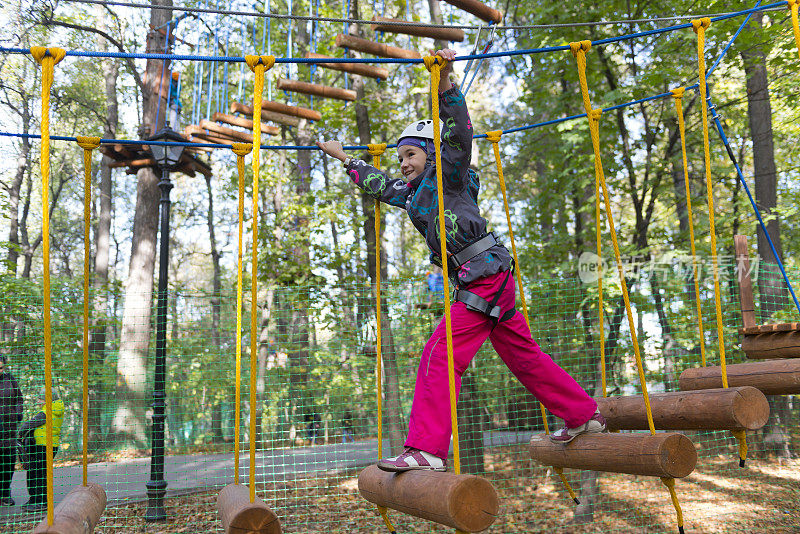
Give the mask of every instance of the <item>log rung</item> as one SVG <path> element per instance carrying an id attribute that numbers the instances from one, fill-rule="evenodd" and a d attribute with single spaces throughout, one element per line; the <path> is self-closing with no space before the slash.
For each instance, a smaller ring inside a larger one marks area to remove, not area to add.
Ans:
<path id="1" fill-rule="evenodd" d="M 278 89 L 325 98 L 332 98 L 347 101 L 355 101 L 357 97 L 356 92 L 352 90 L 333 87 L 294 80 L 278 78 L 276 84 Z"/>
<path id="2" fill-rule="evenodd" d="M 766 423 L 770 413 L 769 404 L 764 394 L 756 388 L 745 386 L 741 387 L 659 393 L 650 393 L 649 398 L 655 428 L 662 430 L 756 430 L 762 428 Z M 597 398 L 598 406 L 607 422 L 609 430 L 644 430 L 649 429 L 643 397 L 639 395 Z"/>
<path id="3" fill-rule="evenodd" d="M 425 26 L 417 26 L 406 24 L 408 21 L 378 16 L 373 17 L 372 27 L 375 32 L 397 33 L 443 40 L 461 42 L 465 40 L 465 34 L 463 30 L 455 28 L 444 28 Z"/>
<path id="4" fill-rule="evenodd" d="M 408 50 L 361 38 L 353 35 L 345 34 L 338 34 L 335 39 L 336 46 L 342 48 L 348 48 L 360 52 L 388 58 L 411 59 L 420 59 L 421 55 L 416 51 Z"/>
<path id="5" fill-rule="evenodd" d="M 220 491 L 217 498 L 217 507 L 220 514 L 222 525 L 226 534 L 281 534 L 281 528 L 280 521 L 274 512 L 260 499 L 256 497 L 254 502 L 250 502 L 249 486 L 238 484 L 230 484 Z"/>
<path id="6" fill-rule="evenodd" d="M 744 335 L 754 335 L 766 333 L 796 331 L 800 330 L 800 322 L 793 322 L 789 323 L 785 323 L 765 324 L 752 327 L 741 328 L 740 333 Z"/>
<path id="7" fill-rule="evenodd" d="M 410 471 L 403 473 L 391 473 L 383 471 L 373 465 L 366 468 L 359 474 L 358 483 L 359 491 L 364 498 L 374 504 L 426 519 L 466 532 L 480 532 L 486 530 L 495 520 L 499 512 L 499 499 L 493 485 L 483 478 L 472 475 L 459 475 L 450 472 L 418 471 Z"/>
<path id="8" fill-rule="evenodd" d="M 542 464 L 556 467 L 620 473 L 667 478 L 682 478 L 693 472 L 697 459 L 697 453 L 691 440 L 681 433 L 622 433 L 618 434 L 604 433 L 579 435 L 567 444 L 555 443 L 545 434 L 537 434 L 532 437 L 529 447 L 532 458 Z"/>
<path id="9" fill-rule="evenodd" d="M 78 486 L 72 489 L 55 507 L 53 513 L 53 523 L 48 525 L 47 517 L 34 528 L 33 534 L 80 534 L 93 532 L 107 504 L 107 496 L 102 487 L 93 483 L 89 483 L 85 486 Z"/>
<path id="10" fill-rule="evenodd" d="M 800 359 L 778 359 L 726 365 L 729 387 L 751 386 L 760 390 L 766 395 L 777 395 L 800 394 Z M 683 371 L 679 379 L 680 390 L 692 390 L 718 388 L 722 387 L 721 367 L 709 367 L 691 368 Z"/>

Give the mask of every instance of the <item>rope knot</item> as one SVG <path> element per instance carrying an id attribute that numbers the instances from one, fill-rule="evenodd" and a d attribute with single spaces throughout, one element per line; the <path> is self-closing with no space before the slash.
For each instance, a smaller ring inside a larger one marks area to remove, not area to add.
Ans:
<path id="1" fill-rule="evenodd" d="M 500 141 L 503 131 L 501 130 L 498 130 L 494 131 L 490 131 L 486 132 L 487 139 L 491 142 L 493 143 L 497 143 Z"/>
<path id="2" fill-rule="evenodd" d="M 792 6 L 796 6 L 800 5 L 800 0 L 788 0 L 788 5 L 791 9 Z"/>
<path id="3" fill-rule="evenodd" d="M 271 69 L 275 63 L 275 57 L 271 55 L 247 55 L 245 57 L 245 61 L 252 71 L 255 72 L 258 64 L 264 65 L 264 70 L 266 71 Z"/>
<path id="4" fill-rule="evenodd" d="M 383 143 L 379 144 L 367 144 L 368 149 L 368 153 L 373 156 L 378 156 L 382 155 L 385 151 L 387 147 L 387 143 Z"/>
<path id="5" fill-rule="evenodd" d="M 597 121 L 601 118 L 603 111 L 602 107 L 599 109 L 592 109 L 589 114 L 589 116 L 590 120 Z"/>
<path id="6" fill-rule="evenodd" d="M 50 48 L 46 47 L 42 47 L 33 47 L 30 49 L 30 53 L 39 64 L 42 64 L 45 57 L 53 57 L 53 63 L 54 65 L 60 62 L 66 56 L 66 51 L 63 49 L 55 47 Z"/>
<path id="7" fill-rule="evenodd" d="M 244 157 L 252 151 L 253 147 L 252 143 L 232 143 L 231 149 L 237 156 Z"/>
<path id="8" fill-rule="evenodd" d="M 425 56 L 423 59 L 425 66 L 428 71 L 431 71 L 434 65 L 438 65 L 443 66 L 446 62 L 446 60 L 440 56 L 436 55 L 437 56 Z"/>
<path id="9" fill-rule="evenodd" d="M 569 43 L 570 48 L 574 56 L 578 55 L 579 51 L 588 52 L 592 46 L 592 42 L 589 40 L 584 40 L 579 42 L 573 42 Z"/>
<path id="10" fill-rule="evenodd" d="M 676 88 L 671 90 L 671 91 L 673 98 L 677 99 L 681 99 L 684 96 L 685 92 L 685 88 L 683 87 L 680 87 Z"/>
<path id="11" fill-rule="evenodd" d="M 92 150 L 98 148 L 100 144 L 101 138 L 92 136 L 77 136 L 76 141 L 79 146 L 85 150 Z"/>
<path id="12" fill-rule="evenodd" d="M 704 18 L 693 20 L 692 23 L 693 29 L 695 33 L 698 33 L 700 28 L 706 29 L 710 26 L 711 22 L 710 17 L 704 17 Z"/>

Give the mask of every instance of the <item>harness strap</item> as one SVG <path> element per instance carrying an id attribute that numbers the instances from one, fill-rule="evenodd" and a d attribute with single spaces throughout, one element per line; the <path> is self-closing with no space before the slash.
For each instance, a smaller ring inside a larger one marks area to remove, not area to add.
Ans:
<path id="1" fill-rule="evenodd" d="M 498 242 L 496 237 L 491 231 L 477 240 L 471 243 L 457 253 L 450 255 L 449 260 L 458 268 L 479 254 L 495 246 Z"/>
<path id="2" fill-rule="evenodd" d="M 467 309 L 481 313 L 488 316 L 493 322 L 495 326 L 499 323 L 511 319 L 516 313 L 515 306 L 503 313 L 501 307 L 497 303 L 511 277 L 512 270 L 506 271 L 506 276 L 500 288 L 496 293 L 490 302 L 478 295 L 468 290 L 459 288 L 454 291 L 454 300 L 460 302 L 464 303 Z"/>

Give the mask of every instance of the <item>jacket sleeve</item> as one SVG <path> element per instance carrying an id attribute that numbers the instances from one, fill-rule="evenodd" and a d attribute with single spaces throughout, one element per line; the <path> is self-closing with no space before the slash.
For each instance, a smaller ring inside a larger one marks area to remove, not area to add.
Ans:
<path id="1" fill-rule="evenodd" d="M 45 424 L 46 424 L 46 416 L 44 412 L 39 411 L 35 416 L 23 423 L 18 432 L 18 436 L 21 438 L 25 438 L 27 434 L 31 434 L 37 428 Z"/>
<path id="2" fill-rule="evenodd" d="M 473 128 L 466 105 L 465 97 L 461 93 L 456 84 L 439 95 L 439 113 L 442 126 L 441 140 L 443 184 L 447 188 L 459 190 L 469 182 L 469 166 L 471 159 Z"/>
<path id="3" fill-rule="evenodd" d="M 377 169 L 361 160 L 352 160 L 347 168 L 347 173 L 351 180 L 361 189 L 371 197 L 387 204 L 405 209 L 407 198 L 411 191 L 406 182 L 400 179 L 390 179 L 386 173 Z"/>

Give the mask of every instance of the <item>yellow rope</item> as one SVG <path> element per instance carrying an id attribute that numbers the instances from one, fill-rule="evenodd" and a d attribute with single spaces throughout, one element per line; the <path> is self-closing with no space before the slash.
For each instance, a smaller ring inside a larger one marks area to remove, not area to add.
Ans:
<path id="1" fill-rule="evenodd" d="M 257 271 L 258 233 L 258 205 L 260 162 L 261 128 L 261 115 L 265 72 L 273 66 L 275 61 L 274 56 L 263 56 L 249 55 L 245 57 L 246 63 L 255 74 L 253 116 L 253 155 L 252 159 L 253 177 L 252 210 L 252 252 L 251 295 L 251 343 L 250 366 L 250 461 L 249 480 L 250 502 L 255 502 L 255 445 L 257 400 L 256 395 L 255 379 L 257 371 L 257 350 L 258 338 L 257 325 L 258 319 L 257 308 Z"/>
<path id="2" fill-rule="evenodd" d="M 706 366 L 706 359 L 702 310 L 699 292 L 699 281 L 694 229 L 693 224 L 693 214 L 688 169 L 688 161 L 686 147 L 685 122 L 682 104 L 682 98 L 685 92 L 685 88 L 680 87 L 672 90 L 678 121 L 681 143 L 687 213 L 689 228 L 689 234 L 694 280 L 696 311 L 698 322 L 701 357 L 702 366 Z"/>
<path id="3" fill-rule="evenodd" d="M 437 186 L 440 249 L 443 271 L 443 284 L 445 315 L 447 355 L 451 418 L 454 456 L 454 472 L 460 475 L 460 463 L 459 436 L 457 422 L 453 351 L 451 311 L 449 292 L 448 258 L 446 244 L 447 233 L 445 224 L 444 203 L 444 191 L 442 178 L 439 115 L 438 91 L 440 79 L 440 71 L 446 60 L 440 56 L 425 56 L 423 62 L 431 74 L 431 94 Z"/>
<path id="4" fill-rule="evenodd" d="M 375 199 L 375 252 L 376 310 L 376 379 L 378 423 L 378 457 L 383 458 L 382 405 L 382 337 L 381 304 L 381 215 L 380 201 Z M 387 144 L 368 144 L 368 153 L 373 156 L 373 165 L 376 169 L 380 169 L 380 163 L 381 155 L 385 152 Z M 386 507 L 378 505 L 377 508 L 386 526 L 391 532 L 395 532 L 395 528 L 389 519 Z"/>
<path id="5" fill-rule="evenodd" d="M 650 432 L 654 435 L 655 431 L 643 367 L 630 300 L 624 274 L 624 267 L 622 263 L 607 187 L 605 180 L 600 153 L 599 126 L 599 120 L 602 113 L 601 109 L 591 109 L 586 76 L 586 53 L 591 47 L 591 41 L 583 41 L 576 43 L 570 43 L 570 47 L 577 60 L 579 77 L 584 104 L 589 123 L 594 155 L 596 179 L 602 187 L 607 219 L 612 240 L 619 277 L 627 314 L 632 342 L 634 350 L 638 374 L 642 390 Z"/>
<path id="6" fill-rule="evenodd" d="M 692 21 L 693 28 L 698 37 L 697 46 L 699 69 L 699 83 L 701 102 L 705 172 L 709 217 L 712 261 L 713 267 L 718 346 L 720 354 L 721 374 L 724 389 L 728 387 L 722 318 L 721 299 L 719 284 L 719 272 L 715 225 L 713 192 L 708 121 L 707 100 L 706 71 L 704 55 L 705 31 L 710 25 L 710 18 L 705 18 Z"/>
<path id="7" fill-rule="evenodd" d="M 800 24 L 798 16 L 798 7 L 800 3 L 800 0 L 788 0 L 788 5 L 790 9 L 794 35 L 797 48 L 798 48 L 798 56 L 800 59 Z"/>
<path id="8" fill-rule="evenodd" d="M 240 428 L 239 424 L 241 413 L 241 369 L 242 341 L 241 337 L 242 327 L 243 283 L 243 227 L 244 205 L 244 182 L 245 168 L 244 157 L 252 151 L 253 145 L 245 143 L 233 143 L 231 148 L 237 157 L 238 183 L 238 240 L 237 273 L 236 342 L 235 371 L 235 395 L 234 456 L 234 483 L 239 484 L 240 434 Z"/>
<path id="9" fill-rule="evenodd" d="M 92 151 L 100 145 L 100 137 L 76 136 L 76 142 L 83 149 L 84 171 L 84 264 L 83 297 L 83 356 L 82 379 L 83 388 L 82 399 L 82 486 L 88 486 L 88 408 L 89 402 L 88 393 L 89 341 L 89 281 L 91 273 L 90 262 L 91 258 L 90 237 L 91 223 L 92 183 L 91 179 L 92 157 Z"/>
<path id="10" fill-rule="evenodd" d="M 677 523 L 681 532 L 683 532 L 684 523 L 682 509 L 675 490 L 675 478 L 661 478 L 662 483 L 668 488 L 672 502 L 674 508 L 675 508 L 677 519 Z"/>
<path id="11" fill-rule="evenodd" d="M 513 257 L 516 265 L 520 265 L 516 247 L 507 195 L 507 190 L 504 178 L 502 162 L 500 155 L 499 144 L 503 131 L 501 130 L 492 131 L 486 132 L 487 138 L 492 144 L 498 173 L 498 178 L 502 193 Z M 517 282 L 524 318 L 530 329 L 530 323 L 521 275 L 517 274 Z M 574 501 L 579 502 L 571 486 L 563 473 L 563 469 L 558 467 L 553 468 L 559 475 L 565 487 Z M 547 428 L 546 416 L 546 410 L 543 404 L 539 402 L 540 408 L 545 425 L 545 430 L 549 435 L 549 428 Z"/>
<path id="12" fill-rule="evenodd" d="M 52 384 L 52 356 L 50 288 L 49 190 L 50 154 L 49 114 L 50 106 L 50 94 L 54 76 L 54 66 L 65 57 L 65 50 L 58 48 L 32 47 L 29 52 L 42 67 L 41 116 L 41 141 L 40 164 L 42 184 L 42 240 L 43 262 L 43 315 L 45 366 L 44 372 L 45 378 L 46 447 L 47 491 L 47 525 L 53 525 L 53 447 Z"/>
<path id="13" fill-rule="evenodd" d="M 598 290 L 598 314 L 599 336 L 601 375 L 602 395 L 607 398 L 607 379 L 606 366 L 605 343 L 604 316 L 603 271 L 601 229 L 601 203 L 600 199 L 601 191 L 601 187 L 599 178 L 600 174 L 596 171 L 595 184 L 595 214 L 596 236 L 596 254 L 597 258 L 596 263 Z"/>

